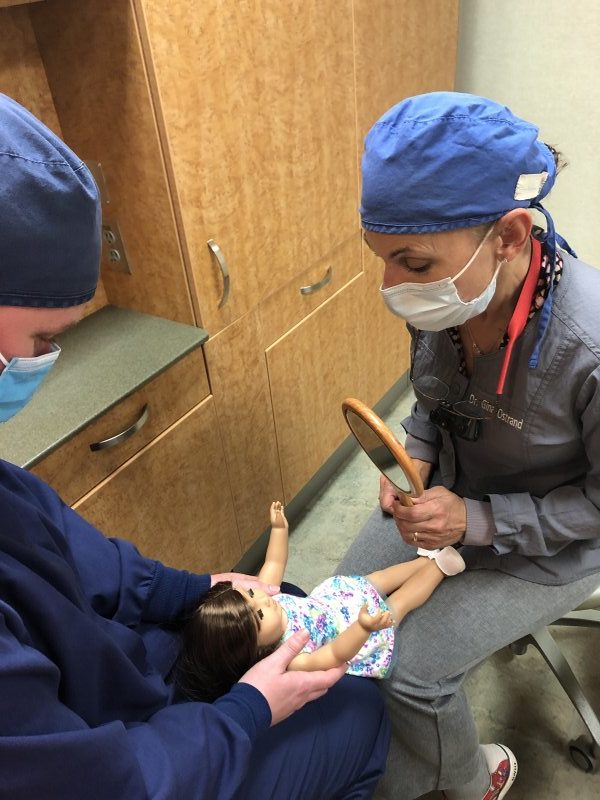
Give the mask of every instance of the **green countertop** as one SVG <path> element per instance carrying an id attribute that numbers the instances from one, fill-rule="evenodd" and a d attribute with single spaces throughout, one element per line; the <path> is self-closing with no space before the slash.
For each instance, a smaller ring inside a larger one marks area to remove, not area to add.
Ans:
<path id="1" fill-rule="evenodd" d="M 58 337 L 62 352 L 51 373 L 25 409 L 6 423 L 0 425 L 0 457 L 23 467 L 32 466 L 88 424 L 208 339 L 206 330 L 133 311 L 107 306 L 87 317 L 73 329 Z"/>

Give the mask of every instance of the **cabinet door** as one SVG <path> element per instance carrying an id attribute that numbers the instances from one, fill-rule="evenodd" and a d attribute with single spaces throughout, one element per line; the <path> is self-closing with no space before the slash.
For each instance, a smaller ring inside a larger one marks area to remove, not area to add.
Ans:
<path id="1" fill-rule="evenodd" d="M 369 377 L 363 384 L 363 395 L 359 398 L 369 406 L 374 406 L 385 394 L 409 369 L 409 335 L 404 321 L 391 313 L 385 305 L 379 291 L 383 274 L 383 263 L 381 259 L 376 258 L 367 245 L 363 243 L 364 275 L 364 293 L 361 299 L 361 319 L 360 362 L 365 375 Z"/>
<path id="2" fill-rule="evenodd" d="M 66 503 L 72 504 L 104 479 L 139 450 L 209 395 L 208 383 L 202 351 L 197 349 L 173 365 L 142 387 L 118 403 L 35 465 L 31 471 L 52 486 Z M 105 443 L 109 439 L 109 446 L 98 447 L 98 443 Z M 118 435 L 121 441 L 115 440 Z"/>
<path id="3" fill-rule="evenodd" d="M 266 351 L 285 499 L 288 503 L 317 471 L 349 433 L 341 411 L 341 403 L 348 396 L 362 398 L 369 376 L 368 365 L 362 361 L 360 310 L 365 290 L 365 276 L 360 274 Z"/>
<path id="4" fill-rule="evenodd" d="M 30 14 L 65 141 L 84 159 L 101 163 L 109 202 L 103 207 L 104 222 L 118 224 L 131 273 L 109 268 L 103 269 L 103 277 L 109 301 L 114 304 L 189 324 L 195 321 L 171 200 L 168 181 L 135 17 L 130 0 L 52 0 L 31 5 Z"/>
<path id="5" fill-rule="evenodd" d="M 261 343 L 259 314 L 255 309 L 213 337 L 203 346 L 218 418 L 222 433 L 241 542 L 244 549 L 250 546 L 269 525 L 269 507 L 273 500 L 282 499 L 281 479 L 264 350 Z"/>
<path id="6" fill-rule="evenodd" d="M 63 136 L 52 97 L 27 8 L 9 8 L 0 11 L 0 92 L 8 95 L 23 105 L 59 136 Z M 0 2 L 0 9 L 4 9 L 14 3 Z"/>
<path id="7" fill-rule="evenodd" d="M 376 0 L 353 0 L 355 35 L 356 69 L 357 121 L 359 155 L 362 151 L 363 139 L 372 125 L 390 107 L 408 96 L 433 91 L 451 91 L 455 80 L 459 0 Z"/>
<path id="8" fill-rule="evenodd" d="M 362 157 L 364 138 L 373 124 L 388 108 L 410 95 L 433 91 L 450 90 L 454 87 L 458 20 L 458 0 L 377 0 L 353 0 L 356 65 L 357 139 L 358 158 Z M 363 244 L 363 267 L 365 274 L 365 294 L 361 309 L 363 328 L 361 360 L 369 375 L 361 400 L 373 406 L 409 368 L 408 343 L 409 339 L 404 323 L 388 311 L 379 295 L 382 273 L 382 262 Z"/>
<path id="9" fill-rule="evenodd" d="M 28 8 L 24 7 L 8 8 L 10 6 L 23 6 L 31 1 L 13 2 L 13 0 L 0 0 L 0 92 L 9 96 L 28 109 L 61 138 L 64 136 L 57 114 L 39 49 Z M 105 287 L 101 276 L 94 298 L 86 306 L 86 315 L 108 304 Z"/>
<path id="10" fill-rule="evenodd" d="M 130 539 L 146 555 L 160 560 L 168 565 L 197 572 L 215 572 L 228 570 L 240 559 L 241 551 L 224 457 L 212 396 L 210 396 L 118 469 L 73 507 L 107 535 Z"/>
<path id="11" fill-rule="evenodd" d="M 213 334 L 255 306 L 260 300 L 317 261 L 357 229 L 356 196 L 357 177 L 352 12 L 350 0 L 243 0 L 169 0 L 135 0 L 166 146 L 176 186 L 175 200 L 189 253 L 202 324 Z M 221 278 L 205 242 L 215 239 L 225 255 L 231 275 L 230 299 L 221 309 L 217 308 L 222 291 Z"/>

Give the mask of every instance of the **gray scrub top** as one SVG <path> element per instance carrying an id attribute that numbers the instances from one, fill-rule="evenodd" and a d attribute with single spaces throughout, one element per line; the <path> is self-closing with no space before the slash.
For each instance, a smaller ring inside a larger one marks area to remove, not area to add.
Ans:
<path id="1" fill-rule="evenodd" d="M 534 315 L 515 344 L 503 394 L 493 419 L 483 421 L 480 438 L 473 442 L 454 436 L 431 423 L 428 412 L 438 404 L 420 397 L 403 424 L 410 436 L 407 446 L 412 455 L 421 457 L 424 450 L 437 455 L 443 485 L 465 498 L 468 516 L 487 515 L 495 529 L 491 546 L 469 546 L 468 526 L 462 553 L 469 567 L 495 569 L 541 584 L 563 584 L 600 570 L 600 272 L 561 250 L 564 267 L 561 279 L 555 290 L 551 315 L 536 370 L 528 367 L 540 314 Z M 409 327 L 412 339 L 412 369 L 414 381 L 433 375 L 450 387 L 449 401 L 468 400 L 475 406 L 487 403 L 496 406 L 496 386 L 505 351 L 475 357 L 472 377 L 459 373 L 460 356 L 448 332 L 417 331 Z M 411 452 L 410 439 L 414 436 L 416 446 Z"/>

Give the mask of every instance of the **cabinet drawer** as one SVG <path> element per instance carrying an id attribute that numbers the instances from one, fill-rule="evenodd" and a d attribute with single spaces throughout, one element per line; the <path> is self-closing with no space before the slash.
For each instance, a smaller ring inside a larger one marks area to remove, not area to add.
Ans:
<path id="1" fill-rule="evenodd" d="M 361 361 L 362 327 L 356 324 L 361 317 L 361 305 L 365 290 L 365 275 L 361 274 L 267 350 L 266 354 L 285 500 L 289 503 L 349 434 L 341 410 L 341 403 L 348 396 L 363 397 L 369 366 Z"/>
<path id="2" fill-rule="evenodd" d="M 228 571 L 240 559 L 241 551 L 224 454 L 213 399 L 209 396 L 120 467 L 104 481 L 77 502 L 74 509 L 107 535 L 129 539 L 146 555 L 174 567 L 202 573 Z"/>
<path id="3" fill-rule="evenodd" d="M 31 471 L 55 488 L 65 502 L 71 504 L 95 486 L 145 445 L 207 396 L 209 389 L 202 351 L 199 347 L 177 362 L 141 388 L 124 399 L 33 467 Z M 91 446 L 115 437 L 125 431 L 129 433 L 105 446 L 92 450 Z M 143 414 L 145 408 L 147 413 L 146 422 L 135 431 Z"/>
<path id="4" fill-rule="evenodd" d="M 263 347 L 268 347 L 321 305 L 361 272 L 361 236 L 358 230 L 323 258 L 260 303 L 260 316 Z"/>

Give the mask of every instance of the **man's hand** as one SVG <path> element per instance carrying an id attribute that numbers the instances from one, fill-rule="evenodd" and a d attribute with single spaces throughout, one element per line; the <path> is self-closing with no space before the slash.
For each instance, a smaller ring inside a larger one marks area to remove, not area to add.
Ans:
<path id="1" fill-rule="evenodd" d="M 292 636 L 272 654 L 256 664 L 240 679 L 240 683 L 248 683 L 260 691 L 268 702 L 272 716 L 272 726 L 289 716 L 307 703 L 321 696 L 345 674 L 347 668 L 346 664 L 326 670 L 308 672 L 298 671 L 286 671 L 288 665 L 300 652 L 310 637 L 306 631 L 299 631 Z"/>
<path id="2" fill-rule="evenodd" d="M 211 587 L 221 581 L 230 581 L 237 584 L 244 589 L 253 588 L 257 588 L 261 589 L 270 595 L 274 595 L 280 592 L 280 585 L 268 584 L 260 581 L 254 576 L 230 572 L 211 575 Z"/>
<path id="3" fill-rule="evenodd" d="M 404 541 L 411 546 L 433 549 L 455 544 L 461 541 L 466 530 L 466 506 L 463 499 L 440 485 L 424 491 L 420 497 L 412 499 L 414 505 L 410 507 L 402 506 L 399 501 L 394 501 L 392 513 L 399 531 Z"/>

